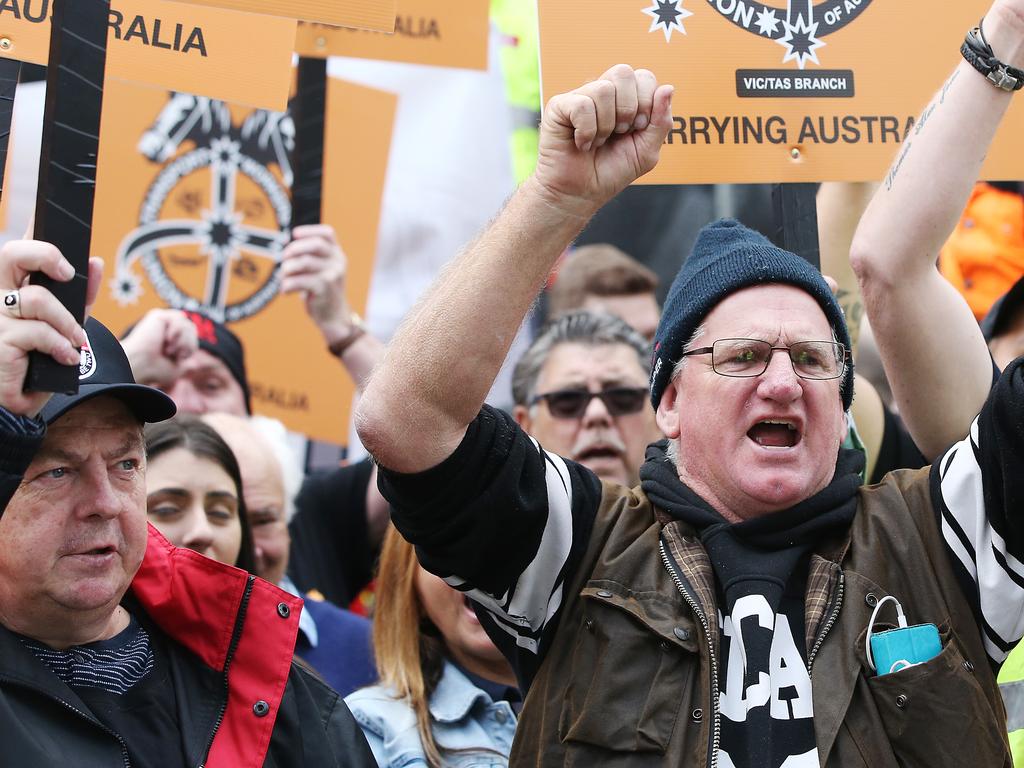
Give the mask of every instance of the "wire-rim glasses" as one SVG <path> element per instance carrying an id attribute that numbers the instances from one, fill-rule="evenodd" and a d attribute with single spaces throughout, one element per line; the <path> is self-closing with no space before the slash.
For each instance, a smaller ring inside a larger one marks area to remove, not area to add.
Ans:
<path id="1" fill-rule="evenodd" d="M 683 353 L 682 357 L 694 355 L 711 354 L 713 372 L 726 377 L 757 377 L 765 372 L 775 351 L 784 351 L 788 353 L 794 372 L 798 377 L 811 380 L 828 380 L 840 378 L 845 372 L 847 355 L 845 345 L 834 341 L 800 341 L 787 346 L 773 346 L 767 341 L 743 338 L 726 338 L 715 341 L 712 346 L 699 348 Z"/>

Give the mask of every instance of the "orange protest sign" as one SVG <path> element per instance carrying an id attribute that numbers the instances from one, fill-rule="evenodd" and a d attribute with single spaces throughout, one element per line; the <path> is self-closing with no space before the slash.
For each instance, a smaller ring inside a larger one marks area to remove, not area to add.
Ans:
<path id="1" fill-rule="evenodd" d="M 267 14 L 334 25 L 391 32 L 395 22 L 396 0 L 179 0 L 187 3 L 260 14 Z"/>
<path id="2" fill-rule="evenodd" d="M 832 180 L 881 180 L 905 140 L 912 137 L 915 120 L 956 64 L 965 34 L 989 8 L 990 0 L 966 0 L 938 5 L 924 0 L 696 0 L 592 0 L 582 14 L 578 5 L 560 0 L 539 0 L 543 87 L 546 97 L 577 87 L 620 61 L 654 71 L 660 81 L 675 84 L 674 123 L 658 166 L 642 183 L 805 182 Z M 994 178 L 1024 177 L 1024 160 L 1012 139 L 1024 130 L 1024 105 L 1016 101 L 988 158 L 985 173 Z"/>
<path id="3" fill-rule="evenodd" d="M 292 42 L 297 24 L 294 20 L 193 6 L 167 0 L 113 0 L 109 13 L 107 72 L 108 76 L 269 109 L 285 110 L 291 81 Z M 0 56 L 43 65 L 47 64 L 50 33 L 50 0 L 7 0 L 0 3 Z"/>
<path id="4" fill-rule="evenodd" d="M 183 94 L 171 95 L 131 83 L 109 81 L 105 96 L 91 251 L 106 258 L 106 278 L 94 313 L 119 334 L 151 308 L 166 306 L 200 308 L 224 319 L 245 345 L 254 411 L 281 419 L 289 428 L 321 440 L 344 444 L 348 434 L 348 410 L 354 387 L 338 360 L 331 356 L 297 295 L 278 295 L 277 267 L 290 215 L 290 149 L 294 129 L 287 115 L 252 110 Z M 355 309 L 364 311 L 374 257 L 382 191 L 397 97 L 374 89 L 333 81 L 329 82 L 323 220 L 335 226 L 348 259 L 347 295 Z"/>
<path id="5" fill-rule="evenodd" d="M 311 57 L 342 56 L 482 70 L 487 68 L 489 24 L 489 0 L 399 0 L 393 35 L 388 35 L 311 23 L 300 22 L 294 48 L 300 55 Z"/>

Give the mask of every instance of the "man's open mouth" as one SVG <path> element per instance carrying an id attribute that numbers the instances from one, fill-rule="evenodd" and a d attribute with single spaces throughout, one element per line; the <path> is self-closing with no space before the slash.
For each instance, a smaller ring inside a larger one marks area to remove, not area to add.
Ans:
<path id="1" fill-rule="evenodd" d="M 589 460 L 612 459 L 617 459 L 621 456 L 619 451 L 609 446 L 593 446 L 577 454 L 576 461 L 583 463 Z"/>
<path id="2" fill-rule="evenodd" d="M 763 420 L 754 425 L 747 433 L 748 437 L 762 447 L 771 448 L 792 448 L 800 441 L 801 436 L 795 424 L 785 420 Z"/>

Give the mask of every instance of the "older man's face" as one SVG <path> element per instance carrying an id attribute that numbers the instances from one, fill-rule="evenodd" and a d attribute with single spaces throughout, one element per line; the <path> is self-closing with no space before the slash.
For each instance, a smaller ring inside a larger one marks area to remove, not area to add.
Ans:
<path id="1" fill-rule="evenodd" d="M 265 437 L 252 426 L 249 419 L 222 413 L 214 413 L 203 417 L 226 441 L 237 459 L 242 477 L 244 500 L 253 542 L 256 575 L 278 585 L 285 575 L 289 558 L 290 540 L 286 517 L 286 494 L 282 469 Z"/>
<path id="2" fill-rule="evenodd" d="M 144 445 L 141 425 L 125 405 L 111 397 L 97 397 L 73 408 L 49 426 L 44 443 L 25 474 L 24 479 L 0 518 L 0 620 L 6 627 L 40 639 L 62 634 L 79 620 L 94 623 L 108 612 L 113 613 L 142 562 L 147 540 Z"/>
<path id="3" fill-rule="evenodd" d="M 518 423 L 546 449 L 587 466 L 601 478 L 631 486 L 636 484 L 646 445 L 657 437 L 656 426 L 646 393 L 648 379 L 635 350 L 626 344 L 590 345 L 563 342 L 552 350 L 540 372 L 535 390 L 537 396 L 566 391 L 597 393 L 613 389 L 640 390 L 639 409 L 634 412 L 614 415 L 600 398 L 593 397 L 577 417 L 559 416 L 553 402 L 545 399 L 528 409 L 517 405 L 515 413 Z"/>
<path id="4" fill-rule="evenodd" d="M 808 380 L 797 377 L 786 352 L 775 351 L 764 374 L 751 378 L 729 378 L 714 373 L 710 355 L 689 356 L 677 381 L 668 388 L 658 410 L 658 423 L 667 436 L 679 439 L 679 477 L 728 519 L 744 519 L 789 507 L 823 489 L 831 480 L 846 424 L 840 396 L 840 380 Z M 806 293 L 791 286 L 769 285 L 744 289 L 725 298 L 707 315 L 697 347 L 710 346 L 716 340 L 726 338 L 755 338 L 781 347 L 803 340 L 832 340 L 831 329 L 818 303 Z"/>

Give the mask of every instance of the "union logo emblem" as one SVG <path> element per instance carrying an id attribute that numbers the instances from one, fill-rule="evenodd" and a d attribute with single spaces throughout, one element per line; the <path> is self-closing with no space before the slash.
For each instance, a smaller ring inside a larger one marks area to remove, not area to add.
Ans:
<path id="1" fill-rule="evenodd" d="M 783 63 L 795 62 L 799 69 L 804 69 L 808 62 L 820 66 L 817 51 L 826 45 L 824 38 L 851 23 L 870 5 L 872 0 L 828 0 L 816 4 L 811 0 L 788 0 L 786 8 L 777 8 L 755 0 L 707 0 L 707 4 L 721 16 L 745 31 L 773 41 L 784 48 Z M 650 32 L 663 31 L 666 42 L 671 42 L 673 32 L 687 34 L 683 21 L 696 13 L 684 7 L 685 0 L 653 0 L 651 7 L 643 9 L 643 13 L 652 18 Z"/>
<path id="2" fill-rule="evenodd" d="M 123 306 L 137 303 L 143 291 L 140 267 L 161 299 L 170 307 L 199 311 L 229 324 L 259 312 L 278 294 L 277 268 L 282 250 L 288 241 L 291 210 L 289 191 L 292 180 L 290 154 L 294 146 L 294 125 L 289 114 L 256 110 L 237 125 L 226 103 L 184 94 L 175 94 L 140 140 L 138 150 L 151 161 L 162 165 L 143 198 L 137 226 L 123 239 L 117 252 L 112 287 L 115 299 Z"/>

